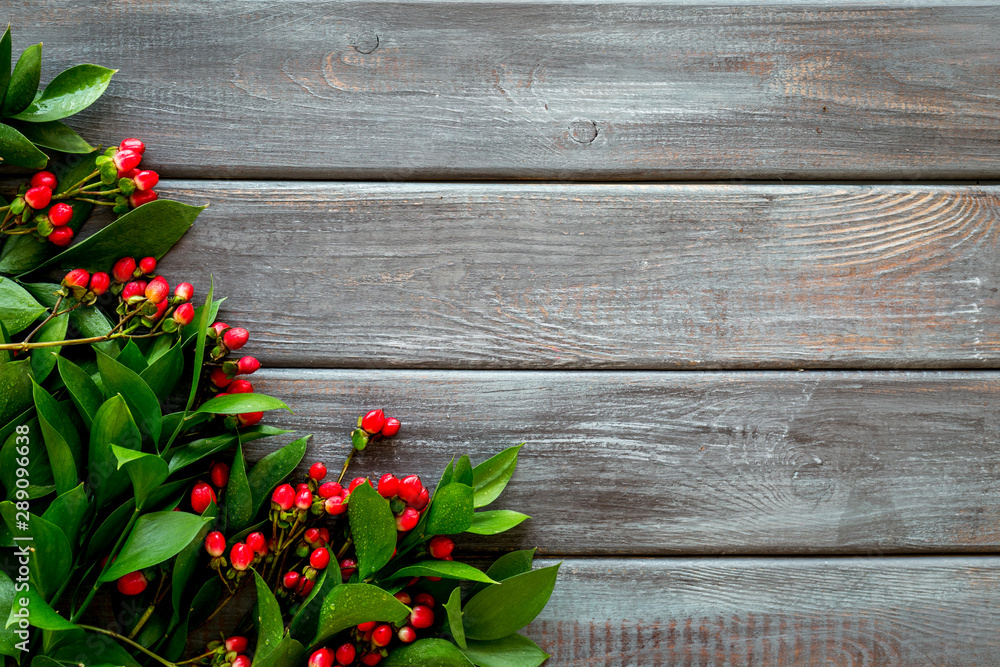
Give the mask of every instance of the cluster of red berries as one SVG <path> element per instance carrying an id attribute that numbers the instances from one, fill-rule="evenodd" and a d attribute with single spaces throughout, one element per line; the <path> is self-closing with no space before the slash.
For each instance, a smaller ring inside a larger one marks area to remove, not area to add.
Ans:
<path id="1" fill-rule="evenodd" d="M 63 202 L 52 204 L 47 213 L 38 213 L 33 216 L 36 223 L 36 233 L 59 247 L 64 247 L 70 244 L 74 235 L 73 229 L 67 226 L 73 216 L 72 206 Z M 10 210 L 15 211 L 21 207 L 21 225 L 32 220 L 31 210 L 38 211 L 49 206 L 58 183 L 56 177 L 52 172 L 43 170 L 33 174 L 28 188 L 20 198 L 23 202 L 23 209 L 16 198 Z"/>
<path id="2" fill-rule="evenodd" d="M 117 191 L 108 194 L 115 194 L 115 212 L 125 212 L 129 207 L 134 208 L 158 199 L 158 195 L 153 189 L 159 182 L 159 174 L 150 170 L 139 170 L 139 166 L 145 151 L 145 145 L 140 139 L 128 138 L 121 142 L 118 148 L 109 148 L 97 161 L 102 183 L 106 185 L 117 184 Z"/>
<path id="3" fill-rule="evenodd" d="M 397 418 L 387 418 L 382 410 L 373 410 L 358 418 L 358 428 L 352 432 L 352 441 L 356 449 L 363 450 L 369 442 L 384 438 L 394 437 L 398 432 L 401 424 Z"/>
<path id="4" fill-rule="evenodd" d="M 209 356 L 214 364 L 210 372 L 209 378 L 212 388 L 218 391 L 217 396 L 225 396 L 230 394 L 253 393 L 254 389 L 253 384 L 244 378 L 237 379 L 236 375 L 251 375 L 260 368 L 260 362 L 252 356 L 244 356 L 235 361 L 225 359 L 230 353 L 243 347 L 249 339 L 249 331 L 241 327 L 231 327 L 223 322 L 216 322 L 208 329 L 208 334 L 216 343 Z M 241 413 L 235 416 L 235 424 L 242 427 L 256 425 L 263 417 L 263 412 Z"/>
<path id="5" fill-rule="evenodd" d="M 246 652 L 250 644 L 245 636 L 233 636 L 220 641 L 213 641 L 208 644 L 208 652 L 215 652 L 209 657 L 213 658 L 211 662 L 212 667 L 251 667 L 252 661 Z"/>
<path id="6" fill-rule="evenodd" d="M 217 495 L 213 486 L 221 491 L 227 486 L 230 472 L 230 466 L 224 462 L 212 462 L 209 467 L 209 477 L 211 485 L 199 480 L 192 489 L 190 499 L 192 509 L 196 514 L 201 514 L 213 503 L 218 503 Z"/>

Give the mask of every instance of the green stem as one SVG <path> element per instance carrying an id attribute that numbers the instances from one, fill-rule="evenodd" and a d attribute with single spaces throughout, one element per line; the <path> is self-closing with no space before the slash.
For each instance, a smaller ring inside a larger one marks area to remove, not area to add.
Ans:
<path id="1" fill-rule="evenodd" d="M 166 667 L 176 667 L 175 663 L 168 661 L 139 644 L 126 637 L 112 631 L 93 626 L 81 624 L 77 624 L 79 628 L 106 635 L 129 645 L 150 657 Z"/>
<path id="2" fill-rule="evenodd" d="M 95 205 L 111 206 L 115 206 L 117 204 L 114 202 L 105 202 L 97 200 L 80 197 L 72 197 L 73 200 L 91 203 Z"/>
<path id="3" fill-rule="evenodd" d="M 346 459 L 339 477 L 338 480 L 338 484 L 342 483 L 344 477 L 352 460 L 354 454 L 357 450 L 353 446 L 350 453 Z"/>

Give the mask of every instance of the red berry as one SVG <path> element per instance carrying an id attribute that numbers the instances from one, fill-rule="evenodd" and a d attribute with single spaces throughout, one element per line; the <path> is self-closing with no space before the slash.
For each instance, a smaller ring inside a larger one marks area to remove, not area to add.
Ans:
<path id="1" fill-rule="evenodd" d="M 67 204 L 61 202 L 54 205 L 49 209 L 48 216 L 52 225 L 57 227 L 65 225 L 72 219 L 73 213 L 72 207 Z"/>
<path id="2" fill-rule="evenodd" d="M 359 486 L 369 481 L 366 477 L 355 477 L 350 483 L 348 489 L 348 493 L 352 492 Z"/>
<path id="3" fill-rule="evenodd" d="M 237 380 L 233 380 L 228 386 L 228 392 L 232 394 L 249 393 L 253 393 L 253 384 L 246 380 L 239 379 Z"/>
<path id="4" fill-rule="evenodd" d="M 352 575 L 357 571 L 357 564 L 356 560 L 349 558 L 340 561 L 339 565 L 340 567 L 343 581 L 348 581 Z M 361 629 L 360 625 L 358 629 Z"/>
<path id="5" fill-rule="evenodd" d="M 194 290 L 193 286 L 189 283 L 184 282 L 177 285 L 174 291 L 174 295 L 178 300 L 186 302 L 191 300 Z"/>
<path id="6" fill-rule="evenodd" d="M 361 427 L 369 433 L 379 433 L 385 424 L 385 416 L 383 411 L 379 409 L 370 411 L 363 417 Z"/>
<path id="7" fill-rule="evenodd" d="M 410 605 L 412 601 L 410 595 L 404 591 L 400 591 L 393 596 L 398 600 L 405 605 Z"/>
<path id="8" fill-rule="evenodd" d="M 325 478 L 328 472 L 326 466 L 320 462 L 315 462 L 310 468 L 308 473 L 309 477 L 317 481 L 319 481 Z"/>
<path id="9" fill-rule="evenodd" d="M 151 274 L 155 269 L 157 265 L 156 259 L 152 257 L 146 257 L 140 260 L 139 265 L 140 271 L 144 274 Z"/>
<path id="10" fill-rule="evenodd" d="M 377 624 L 376 620 L 375 621 L 368 622 L 362 623 L 357 625 L 357 629 L 362 633 L 372 631 Z"/>
<path id="11" fill-rule="evenodd" d="M 228 387 L 233 381 L 223 370 L 221 367 L 214 367 L 210 374 L 210 380 L 214 386 L 221 388 Z"/>
<path id="12" fill-rule="evenodd" d="M 435 600 L 430 594 L 425 592 L 421 592 L 416 595 L 413 600 L 416 605 L 421 605 L 425 606 L 429 608 L 433 608 L 435 604 Z"/>
<path id="13" fill-rule="evenodd" d="M 233 660 L 231 664 L 230 662 L 230 667 L 251 667 L 252 663 L 250 658 L 245 655 L 238 655 Z"/>
<path id="14" fill-rule="evenodd" d="M 405 643 L 411 643 L 417 639 L 417 635 L 414 629 L 411 626 L 407 625 L 399 629 L 397 635 L 400 640 Z"/>
<path id="15" fill-rule="evenodd" d="M 147 588 L 148 582 L 144 575 L 141 571 L 136 571 L 122 576 L 117 581 L 117 590 L 124 595 L 131 596 L 139 595 Z"/>
<path id="16" fill-rule="evenodd" d="M 310 509 L 312 502 L 312 493 L 308 488 L 296 494 L 295 504 L 298 509 Z"/>
<path id="17" fill-rule="evenodd" d="M 429 543 L 428 548 L 430 555 L 434 558 L 440 559 L 451 554 L 455 545 L 454 541 L 450 537 L 438 535 L 432 538 Z"/>
<path id="18" fill-rule="evenodd" d="M 209 328 L 215 332 L 216 337 L 221 336 L 225 330 L 229 328 L 227 324 L 223 322 L 217 322 L 212 324 Z"/>
<path id="19" fill-rule="evenodd" d="M 42 209 L 49 205 L 52 195 L 52 190 L 44 186 L 38 186 L 30 188 L 23 196 L 28 205 L 35 209 Z"/>
<path id="20" fill-rule="evenodd" d="M 90 280 L 90 274 L 85 269 L 80 268 L 74 269 L 67 273 L 62 282 L 66 287 L 73 287 L 86 288 Z"/>
<path id="21" fill-rule="evenodd" d="M 102 271 L 92 274 L 89 285 L 89 290 L 95 295 L 99 296 L 105 293 L 110 288 L 111 280 L 110 275 Z"/>
<path id="22" fill-rule="evenodd" d="M 310 556 L 310 564 L 314 569 L 321 570 L 326 568 L 330 561 L 330 552 L 325 548 L 316 548 Z"/>
<path id="23" fill-rule="evenodd" d="M 362 664 L 367 666 L 372 667 L 380 662 L 382 658 L 381 654 L 377 652 L 374 652 L 367 654 L 361 658 Z"/>
<path id="24" fill-rule="evenodd" d="M 423 629 L 430 627 L 434 622 L 434 613 L 431 608 L 424 605 L 417 605 L 412 608 L 409 621 L 414 628 Z"/>
<path id="25" fill-rule="evenodd" d="M 309 546 L 318 547 L 326 546 L 326 542 L 323 537 L 319 528 L 309 528 L 304 532 L 303 538 Z"/>
<path id="26" fill-rule="evenodd" d="M 124 287 L 121 295 L 123 300 L 127 302 L 131 299 L 137 297 L 143 297 L 147 282 L 139 280 L 141 281 L 134 281 L 127 283 Z"/>
<path id="27" fill-rule="evenodd" d="M 223 344 L 230 350 L 237 350 L 244 346 L 248 340 L 249 333 L 246 329 L 239 327 L 231 328 L 223 334 Z"/>
<path id="28" fill-rule="evenodd" d="M 354 660 L 356 656 L 356 650 L 353 644 L 345 643 L 336 649 L 336 659 L 339 664 L 345 666 L 350 665 Z"/>
<path id="29" fill-rule="evenodd" d="M 327 514 L 335 516 L 342 514 L 347 511 L 348 506 L 343 503 L 343 496 L 336 495 L 326 499 L 324 503 L 324 507 Z"/>
<path id="30" fill-rule="evenodd" d="M 140 154 L 143 154 L 145 150 L 145 146 L 143 142 L 136 138 L 127 138 L 122 140 L 119 146 L 120 150 L 130 149 Z"/>
<path id="31" fill-rule="evenodd" d="M 321 542 L 325 545 L 330 542 L 330 533 L 328 529 L 324 527 L 319 529 Z"/>
<path id="32" fill-rule="evenodd" d="M 191 303 L 183 303 L 174 311 L 173 318 L 176 323 L 181 326 L 185 326 L 189 324 L 194 320 L 195 310 Z"/>
<path id="33" fill-rule="evenodd" d="M 206 536 L 205 543 L 205 550 L 213 557 L 217 557 L 222 556 L 225 551 L 226 543 L 224 536 L 220 531 L 213 531 Z"/>
<path id="34" fill-rule="evenodd" d="M 190 499 L 193 510 L 198 514 L 203 513 L 209 507 L 211 503 L 217 501 L 216 495 L 211 486 L 203 482 L 198 482 L 193 488 L 191 494 Z"/>
<path id="35" fill-rule="evenodd" d="M 290 590 L 297 588 L 301 576 L 298 572 L 290 571 L 283 576 L 282 583 L 285 588 Z"/>
<path id="36" fill-rule="evenodd" d="M 309 595 L 313 589 L 315 582 L 314 580 L 303 579 L 300 582 L 297 592 L 303 597 L 305 597 Z"/>
<path id="37" fill-rule="evenodd" d="M 225 462 L 215 462 L 211 464 L 209 474 L 210 480 L 214 486 L 221 489 L 227 485 L 229 478 L 230 468 Z"/>
<path id="38" fill-rule="evenodd" d="M 133 194 L 129 196 L 129 203 L 131 207 L 136 208 L 144 204 L 154 201 L 158 198 L 158 193 L 152 190 L 148 190 L 144 191 L 140 190 L 136 190 Z"/>
<path id="39" fill-rule="evenodd" d="M 248 426 L 252 426 L 258 423 L 262 420 L 264 414 L 261 410 L 260 412 L 244 413 L 237 415 L 237 420 L 240 426 L 244 427 Z"/>
<path id="40" fill-rule="evenodd" d="M 275 489 L 272 495 L 272 503 L 273 503 L 282 510 L 288 510 L 293 506 L 295 498 L 295 490 L 288 484 L 282 484 Z"/>
<path id="41" fill-rule="evenodd" d="M 393 634 L 392 628 L 386 624 L 382 624 L 374 629 L 372 637 L 372 643 L 378 647 L 383 647 L 389 644 L 391 641 Z"/>
<path id="42" fill-rule="evenodd" d="M 254 558 L 254 551 L 246 544 L 241 542 L 234 545 L 230 552 L 230 561 L 234 569 L 241 571 L 247 570 Z"/>
<path id="43" fill-rule="evenodd" d="M 398 487 L 398 494 L 401 499 L 408 503 L 415 502 L 420 495 L 423 486 L 420 479 L 417 475 L 410 475 L 400 479 Z"/>
<path id="44" fill-rule="evenodd" d="M 266 541 L 263 533 L 259 532 L 250 533 L 246 538 L 246 545 L 256 553 L 266 553 Z"/>
<path id="45" fill-rule="evenodd" d="M 385 424 L 381 430 L 381 434 L 385 437 L 393 437 L 399 432 L 401 424 L 397 418 L 387 418 Z"/>
<path id="46" fill-rule="evenodd" d="M 406 532 L 413 529 L 417 524 L 419 522 L 420 516 L 419 512 L 413 508 L 407 507 L 403 511 L 396 519 L 397 530 L 401 532 Z"/>
<path id="47" fill-rule="evenodd" d="M 310 487 L 308 483 L 300 483 L 294 488 L 296 489 L 296 493 L 300 493 L 304 490 L 310 490 Z"/>
<path id="48" fill-rule="evenodd" d="M 249 644 L 247 638 L 240 636 L 236 636 L 226 639 L 225 644 L 226 651 L 232 651 L 238 653 L 242 653 L 247 650 Z"/>
<path id="49" fill-rule="evenodd" d="M 159 175 L 154 171 L 147 170 L 143 170 L 137 172 L 132 178 L 138 191 L 149 191 L 159 183 Z"/>
<path id="50" fill-rule="evenodd" d="M 111 157 L 116 167 L 119 172 L 127 172 L 137 167 L 142 159 L 140 153 L 130 148 L 125 148 L 118 151 Z"/>
<path id="51" fill-rule="evenodd" d="M 131 257 L 122 257 L 113 265 L 112 274 L 115 280 L 120 283 L 125 283 L 132 279 L 136 266 L 135 260 Z"/>
<path id="52" fill-rule="evenodd" d="M 144 295 L 151 303 L 158 304 L 164 301 L 167 297 L 169 293 L 169 285 L 166 279 L 159 275 L 147 284 Z"/>
<path id="53" fill-rule="evenodd" d="M 417 499 L 411 503 L 411 506 L 418 510 L 418 511 L 422 511 L 427 505 L 429 501 L 429 492 L 427 488 L 423 487 Z"/>
<path id="54" fill-rule="evenodd" d="M 325 499 L 337 496 L 342 495 L 342 488 L 340 484 L 335 482 L 327 482 L 320 485 L 317 492 L 321 497 Z"/>
<path id="55" fill-rule="evenodd" d="M 256 372 L 261 366 L 260 362 L 255 358 L 251 356 L 243 356 L 237 363 L 239 373 L 248 375 Z"/>
<path id="56" fill-rule="evenodd" d="M 46 187 L 53 191 L 57 185 L 57 180 L 54 174 L 51 172 L 42 170 L 33 175 L 30 181 L 30 185 L 33 187 Z"/>
<path id="57" fill-rule="evenodd" d="M 334 654 L 329 650 L 325 648 L 321 648 L 311 655 L 308 661 L 307 667 L 334 667 Z"/>
<path id="58" fill-rule="evenodd" d="M 73 230 L 67 226 L 62 226 L 60 227 L 56 227 L 47 237 L 50 242 L 59 247 L 67 247 L 72 241 L 74 234 Z"/>
<path id="59" fill-rule="evenodd" d="M 399 485 L 399 481 L 392 473 L 388 473 L 380 477 L 377 490 L 380 495 L 385 498 L 391 498 L 397 495 Z"/>

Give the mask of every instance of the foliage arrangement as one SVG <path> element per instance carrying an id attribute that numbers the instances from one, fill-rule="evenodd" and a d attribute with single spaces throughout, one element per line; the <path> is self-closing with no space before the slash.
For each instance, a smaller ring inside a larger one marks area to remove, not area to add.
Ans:
<path id="1" fill-rule="evenodd" d="M 262 423 L 265 411 L 289 409 L 281 400 L 256 392 L 248 377 L 261 367 L 256 358 L 239 354 L 251 332 L 220 321 L 211 283 L 197 308 L 195 286 L 183 281 L 172 288 L 157 262 L 193 224 L 202 208 L 155 197 L 156 173 L 139 168 L 147 147 L 132 137 L 109 149 L 66 154 L 66 145 L 38 142 L 22 123 L 48 124 L 93 102 L 108 82 L 86 84 L 85 70 L 70 68 L 37 94 L 40 47 L 26 50 L 9 78 L 10 29 L 0 43 L 0 97 L 3 101 L 0 149 L 6 163 L 41 168 L 0 204 L 0 481 L 4 491 L 0 527 L 0 655 L 5 662 L 35 667 L 173 665 L 253 666 L 426 665 L 498 667 L 539 665 L 549 656 L 519 631 L 543 609 L 553 589 L 558 566 L 532 568 L 533 550 L 508 553 L 484 570 L 455 559 L 454 535 L 490 536 L 512 528 L 528 517 L 510 510 L 482 510 L 498 498 L 514 472 L 520 447 L 511 447 L 475 467 L 466 455 L 451 461 L 432 490 L 415 475 L 344 479 L 354 455 L 399 433 L 400 421 L 374 409 L 357 420 L 336 482 L 323 463 L 313 463 L 303 479 L 296 478 L 310 438 L 295 438 L 250 466 L 243 454 L 246 443 L 291 433 Z M 220 639 L 196 647 L 199 629 L 222 612 L 233 627 Z M 96 207 L 104 206 L 115 219 L 82 240 L 74 239 Z M 52 160 L 30 161 L 24 141 L 64 152 Z M 62 100 L 60 77 L 77 81 L 76 105 Z M 255 602 L 243 619 L 235 610 L 241 600 Z M 28 87 L 35 101 L 20 107 Z"/>

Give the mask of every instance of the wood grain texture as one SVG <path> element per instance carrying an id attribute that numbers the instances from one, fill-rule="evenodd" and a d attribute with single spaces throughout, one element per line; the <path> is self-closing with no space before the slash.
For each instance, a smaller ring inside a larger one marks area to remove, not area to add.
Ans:
<path id="1" fill-rule="evenodd" d="M 173 176 L 219 176 L 404 179 L 527 178 L 560 179 L 849 178 L 904 179 L 981 178 L 1000 176 L 1000 63 L 996 47 L 1000 16 L 998 3 L 827 2 L 814 6 L 756 1 L 729 8 L 718 2 L 284 2 L 228 1 L 223 16 L 217 5 L 196 0 L 91 4 L 62 0 L 33 0 L 9 5 L 4 17 L 14 23 L 15 48 L 44 40 L 47 80 L 63 67 L 85 60 L 120 69 L 106 97 L 73 122 L 94 142 L 141 134 L 151 147 L 146 164 Z"/>
<path id="2" fill-rule="evenodd" d="M 333 470 L 349 451 L 349 433 L 359 412 L 377 406 L 402 419 L 403 431 L 395 440 L 371 447 L 357 457 L 348 476 L 416 473 L 433 486 L 450 457 L 468 452 L 475 464 L 510 445 L 525 442 L 516 476 L 496 506 L 526 512 L 534 518 L 511 532 L 462 547 L 490 551 L 538 546 L 546 554 L 606 555 L 957 552 L 995 551 L 1000 543 L 1000 470 L 998 466 L 1000 374 L 993 372 L 710 372 L 319 371 L 262 369 L 253 378 L 257 391 L 283 398 L 296 414 L 270 413 L 268 422 L 315 435 L 303 466 L 324 459 Z M 247 458 L 259 459 L 278 445 L 268 439 L 247 444 Z"/>
<path id="3" fill-rule="evenodd" d="M 825 186 L 278 183 L 171 181 L 161 188 L 163 195 L 210 206 L 161 266 L 169 278 L 206 286 L 213 272 L 218 293 L 230 296 L 222 316 L 253 331 L 255 350 L 271 366 L 479 368 L 905 368 L 996 367 L 1000 358 L 1000 264 L 997 259 L 1000 188 L 993 186 Z"/>

